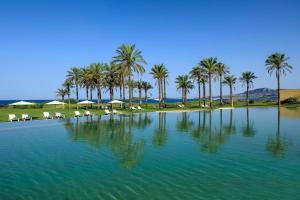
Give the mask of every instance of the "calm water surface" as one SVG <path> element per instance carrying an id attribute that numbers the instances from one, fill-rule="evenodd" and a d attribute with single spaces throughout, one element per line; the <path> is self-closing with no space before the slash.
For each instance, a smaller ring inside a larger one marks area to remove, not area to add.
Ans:
<path id="1" fill-rule="evenodd" d="M 231 110 L 216 110 L 209 112 L 168 113 L 143 113 L 126 116 L 107 116 L 75 119 L 38 121 L 0 124 L 0 199 L 106 199 L 273 199 L 300 199 L 300 108 L 282 108 L 279 113 L 277 108 L 256 108 L 246 109 L 242 108 Z"/>

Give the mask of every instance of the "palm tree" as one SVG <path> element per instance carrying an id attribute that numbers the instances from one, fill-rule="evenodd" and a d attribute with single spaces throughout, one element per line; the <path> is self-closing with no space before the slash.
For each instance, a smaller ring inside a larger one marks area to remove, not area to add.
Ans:
<path id="1" fill-rule="evenodd" d="M 228 75 L 230 76 L 226 76 L 223 83 L 229 86 L 230 90 L 230 93 L 231 105 L 233 108 L 233 94 L 232 90 L 236 82 L 237 78 L 232 75 Z"/>
<path id="2" fill-rule="evenodd" d="M 159 109 L 161 106 L 161 102 L 163 98 L 163 79 L 165 75 L 165 70 L 164 65 L 160 64 L 158 65 L 154 65 L 152 68 L 150 73 L 156 81 L 158 88 L 158 93 L 159 105 Z"/>
<path id="3" fill-rule="evenodd" d="M 177 77 L 175 82 L 177 86 L 177 89 L 181 89 L 182 93 L 182 102 L 186 107 L 187 97 L 187 93 L 189 93 L 189 89 L 190 90 L 194 88 L 192 81 L 190 80 L 188 75 L 181 75 Z"/>
<path id="4" fill-rule="evenodd" d="M 63 85 L 66 91 L 66 93 L 68 97 L 68 107 L 70 110 L 70 97 L 71 89 L 73 86 L 72 80 L 69 78 L 67 78 L 64 83 Z"/>
<path id="5" fill-rule="evenodd" d="M 226 75 L 230 72 L 229 71 L 228 67 L 224 64 L 220 62 L 218 63 L 217 64 L 215 68 L 215 71 L 216 77 L 219 81 L 220 85 L 220 105 L 223 105 L 222 88 L 222 86 L 223 80 L 222 80 L 224 75 Z"/>
<path id="6" fill-rule="evenodd" d="M 61 97 L 62 101 L 63 102 L 64 102 L 64 98 L 67 93 L 67 91 L 63 88 L 59 88 L 61 89 L 58 89 L 56 93 L 57 97 Z"/>
<path id="7" fill-rule="evenodd" d="M 163 68 L 162 83 L 163 85 L 162 90 L 163 88 L 162 97 L 164 105 L 165 108 L 166 106 L 166 86 L 167 82 L 166 79 L 168 78 L 169 74 L 169 73 L 166 67 L 162 64 Z"/>
<path id="8" fill-rule="evenodd" d="M 117 85 L 118 79 L 118 70 L 117 66 L 113 63 L 109 64 L 111 65 L 106 65 L 104 69 L 105 69 L 104 74 L 104 86 L 106 87 L 110 94 L 110 100 L 112 101 L 114 98 L 114 89 Z"/>
<path id="9" fill-rule="evenodd" d="M 249 88 L 253 86 L 253 80 L 257 78 L 253 72 L 247 71 L 245 72 L 243 72 L 241 78 L 240 76 L 240 81 L 244 84 L 246 84 L 246 97 L 247 107 L 249 104 Z"/>
<path id="10" fill-rule="evenodd" d="M 200 81 L 202 85 L 203 89 L 202 88 L 203 92 L 203 97 L 204 107 L 206 104 L 206 87 L 207 79 L 208 79 L 207 75 L 203 74 L 202 73 L 202 77 L 201 75 Z"/>
<path id="11" fill-rule="evenodd" d="M 279 107 L 280 105 L 280 78 L 281 74 L 285 75 L 287 71 L 288 72 L 292 73 L 291 72 L 293 68 L 292 66 L 287 63 L 287 61 L 289 58 L 284 55 L 286 54 L 279 53 L 275 53 L 271 55 L 266 59 L 265 64 L 267 66 L 267 70 L 270 75 L 275 71 L 277 80 L 278 104 Z"/>
<path id="12" fill-rule="evenodd" d="M 97 89 L 97 100 L 98 110 L 100 107 L 102 95 L 101 93 L 103 78 L 103 73 L 105 66 L 105 64 L 99 63 L 94 63 L 90 64 L 90 67 L 93 78 Z"/>
<path id="13" fill-rule="evenodd" d="M 147 104 L 148 98 L 148 90 L 152 89 L 153 88 L 151 84 L 148 82 L 143 81 L 142 84 L 145 96 L 144 96 L 146 107 L 147 109 L 148 106 L 148 102 Z"/>
<path id="14" fill-rule="evenodd" d="M 86 90 L 86 98 L 88 101 L 89 97 L 89 90 L 91 86 L 92 88 L 91 80 L 92 82 L 92 77 L 91 70 L 89 68 L 85 67 L 86 68 L 82 68 L 82 75 L 80 81 L 81 87 L 84 87 Z"/>
<path id="15" fill-rule="evenodd" d="M 142 96 L 143 82 L 140 80 L 136 82 L 137 90 L 138 88 L 139 98 L 139 104 L 141 107 L 142 101 Z"/>
<path id="16" fill-rule="evenodd" d="M 80 84 L 80 80 L 82 73 L 82 72 L 81 68 L 76 67 L 72 67 L 67 73 L 67 78 L 70 78 L 70 81 L 71 79 L 76 88 L 76 98 L 77 104 L 79 99 L 78 94 L 78 88 Z M 77 110 L 78 108 L 78 103 L 77 105 Z"/>
<path id="17" fill-rule="evenodd" d="M 198 100 L 199 106 L 200 108 L 201 90 L 201 79 L 203 75 L 202 74 L 203 71 L 199 65 L 193 68 L 192 69 L 190 72 L 190 77 L 196 81 L 197 82 L 198 92 Z"/>
<path id="18" fill-rule="evenodd" d="M 132 106 L 132 89 L 130 84 L 131 82 L 131 78 L 133 74 L 133 72 L 138 72 L 136 73 L 141 74 L 145 72 L 145 70 L 143 66 L 143 64 L 147 64 L 142 55 L 141 51 L 135 48 L 135 45 L 128 45 L 122 44 L 116 51 L 117 55 L 113 57 L 116 64 L 120 65 L 120 69 L 121 73 L 123 76 L 123 81 L 125 80 L 125 76 L 127 76 L 128 77 L 129 85 L 128 84 L 129 90 L 129 96 L 130 106 Z"/>
<path id="19" fill-rule="evenodd" d="M 206 58 L 201 61 L 200 60 L 200 65 L 204 68 L 208 76 L 209 82 L 209 95 L 210 103 L 210 107 L 212 107 L 212 77 L 215 72 L 215 70 L 217 63 L 217 58 L 213 57 L 209 57 L 211 58 Z"/>

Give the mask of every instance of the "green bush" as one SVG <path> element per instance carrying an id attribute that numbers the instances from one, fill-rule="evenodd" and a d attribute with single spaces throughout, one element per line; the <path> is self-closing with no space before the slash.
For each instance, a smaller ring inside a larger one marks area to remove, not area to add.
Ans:
<path id="1" fill-rule="evenodd" d="M 255 101 L 254 100 L 250 100 L 249 103 L 250 104 L 254 104 Z"/>
<path id="2" fill-rule="evenodd" d="M 284 104 L 289 104 L 298 103 L 298 99 L 295 97 L 290 97 L 282 101 L 280 102 Z"/>

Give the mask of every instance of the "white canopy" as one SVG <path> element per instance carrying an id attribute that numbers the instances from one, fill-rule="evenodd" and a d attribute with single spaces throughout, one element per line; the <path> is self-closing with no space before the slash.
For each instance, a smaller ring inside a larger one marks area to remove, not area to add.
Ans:
<path id="1" fill-rule="evenodd" d="M 20 106 L 29 105 L 33 105 L 34 103 L 22 101 L 18 101 L 20 102 L 16 102 L 8 105 L 15 106 Z"/>
<path id="2" fill-rule="evenodd" d="M 118 100 L 113 100 L 107 103 L 111 104 L 123 104 L 125 102 Z"/>
<path id="3" fill-rule="evenodd" d="M 86 100 L 84 101 L 82 101 L 77 104 L 83 105 L 94 104 L 94 102 Z"/>
<path id="4" fill-rule="evenodd" d="M 49 105 L 62 105 L 66 104 L 66 103 L 55 100 L 56 101 L 52 101 L 45 104 Z"/>

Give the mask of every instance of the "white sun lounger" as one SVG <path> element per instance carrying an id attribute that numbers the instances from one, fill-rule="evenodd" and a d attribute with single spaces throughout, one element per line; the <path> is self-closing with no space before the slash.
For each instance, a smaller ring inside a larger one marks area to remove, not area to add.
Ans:
<path id="1" fill-rule="evenodd" d="M 28 117 L 30 116 L 27 114 L 23 114 L 22 113 L 21 118 L 23 121 L 30 120 L 32 120 L 32 117 Z"/>
<path id="2" fill-rule="evenodd" d="M 55 114 L 55 118 L 59 119 L 60 118 L 64 118 L 64 117 L 61 113 L 57 112 Z"/>
<path id="3" fill-rule="evenodd" d="M 137 109 L 133 106 L 131 106 L 130 109 L 132 111 Z"/>
<path id="4" fill-rule="evenodd" d="M 177 106 L 180 108 L 184 108 L 184 105 L 181 104 Z"/>
<path id="5" fill-rule="evenodd" d="M 136 108 L 139 110 L 144 110 L 139 106 Z"/>
<path id="6" fill-rule="evenodd" d="M 53 119 L 53 118 L 50 114 L 49 112 L 43 112 L 43 118 L 46 119 Z"/>
<path id="7" fill-rule="evenodd" d="M 105 114 L 106 115 L 110 114 L 112 113 L 108 110 L 106 109 L 104 110 Z"/>
<path id="8" fill-rule="evenodd" d="M 113 114 L 118 114 L 118 111 L 114 109 L 113 110 Z"/>
<path id="9" fill-rule="evenodd" d="M 8 121 L 12 122 L 15 121 L 19 121 L 19 117 L 18 119 L 15 114 L 9 114 L 8 117 Z"/>
<path id="10" fill-rule="evenodd" d="M 85 111 L 85 114 L 83 115 L 88 116 L 92 116 L 93 114 L 89 111 Z"/>
<path id="11" fill-rule="evenodd" d="M 81 117 L 82 116 L 80 112 L 78 111 L 74 111 L 75 117 Z"/>

